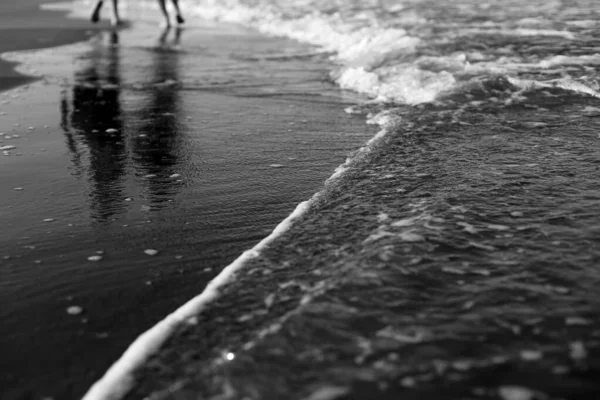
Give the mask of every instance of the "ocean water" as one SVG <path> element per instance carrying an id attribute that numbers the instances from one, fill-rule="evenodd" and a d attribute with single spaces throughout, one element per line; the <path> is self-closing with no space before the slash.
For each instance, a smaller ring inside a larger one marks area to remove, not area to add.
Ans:
<path id="1" fill-rule="evenodd" d="M 597 7 L 593 1 L 504 1 L 500 3 L 491 1 L 339 1 L 192 1 L 185 6 L 197 15 L 211 19 L 245 24 L 268 34 L 288 37 L 319 46 L 325 52 L 330 52 L 339 67 L 331 72 L 331 77 L 342 87 L 369 95 L 373 100 L 411 105 L 441 100 L 450 93 L 468 90 L 489 80 L 504 76 L 519 88 L 531 85 L 555 87 L 597 95 L 596 66 L 600 60 L 596 49 Z"/>
<path id="2" fill-rule="evenodd" d="M 597 71 L 599 26 L 596 3 L 589 1 L 191 1 L 184 6 L 190 15 L 248 26 L 268 35 L 290 38 L 316 46 L 315 51 L 334 62 L 328 78 L 340 87 L 368 97 L 345 110 L 382 129 L 363 153 L 365 163 L 338 169 L 324 201 L 295 228 L 226 285 L 212 307 L 198 317 L 201 324 L 181 328 L 166 348 L 137 371 L 140 381 L 130 398 L 277 398 L 314 399 L 410 398 L 431 399 L 597 398 L 599 297 L 592 290 L 600 281 L 597 270 L 600 191 L 597 178 L 599 112 Z"/>

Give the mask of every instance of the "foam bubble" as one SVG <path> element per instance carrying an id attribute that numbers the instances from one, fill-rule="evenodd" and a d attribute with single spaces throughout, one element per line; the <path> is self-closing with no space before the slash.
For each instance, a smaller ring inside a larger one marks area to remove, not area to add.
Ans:
<path id="1" fill-rule="evenodd" d="M 584 83 L 567 78 L 551 80 L 544 82 L 528 79 L 524 79 L 509 77 L 508 81 L 520 89 L 527 90 L 555 88 L 560 88 L 571 92 L 590 95 L 596 97 L 600 97 L 600 92 L 596 89 Z"/>
<path id="2" fill-rule="evenodd" d="M 385 28 L 372 21 L 363 23 L 370 18 L 368 13 L 361 13 L 345 18 L 338 13 L 330 14 L 321 13 L 312 1 L 296 2 L 292 10 L 259 3 L 253 8 L 235 1 L 202 0 L 198 2 L 196 12 L 204 18 L 228 22 L 240 23 L 251 26 L 266 34 L 287 37 L 319 46 L 325 51 L 334 53 L 334 60 L 341 65 L 336 81 L 342 88 L 352 90 L 369 95 L 375 99 L 410 104 L 416 104 L 433 100 L 439 93 L 453 87 L 455 81 L 449 73 L 424 71 L 412 64 L 400 65 L 392 61 L 414 53 L 421 40 L 409 35 L 405 30 L 395 27 Z M 305 7 L 309 9 L 308 5 L 313 6 L 313 13 L 298 13 L 298 9 Z M 415 21 L 422 21 L 421 17 L 415 16 Z M 395 67 L 390 68 L 386 63 L 391 62 Z"/>

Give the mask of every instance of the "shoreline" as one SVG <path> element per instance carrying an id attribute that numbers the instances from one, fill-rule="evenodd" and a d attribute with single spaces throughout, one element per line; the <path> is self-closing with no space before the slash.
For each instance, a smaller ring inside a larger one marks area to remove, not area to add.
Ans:
<path id="1" fill-rule="evenodd" d="M 0 93 L 37 80 L 41 78 L 20 73 L 14 69 L 20 64 L 4 60 L 2 54 L 9 52 L 49 48 L 85 41 L 95 34 L 107 28 L 104 23 L 94 25 L 84 19 L 69 18 L 67 11 L 41 9 L 43 4 L 59 3 L 59 0 L 21 0 L 23 1 L 7 2 L 0 5 L 0 37 L 5 38 L 0 41 Z"/>
<path id="2" fill-rule="evenodd" d="M 268 249 L 272 243 L 278 241 L 291 229 L 298 229 L 297 225 L 299 221 L 304 220 L 313 209 L 318 209 L 318 205 L 326 200 L 330 191 L 345 178 L 345 173 L 362 165 L 370 154 L 376 151 L 386 139 L 389 129 L 381 123 L 380 130 L 359 149 L 347 158 L 345 162 L 337 167 L 334 172 L 326 181 L 323 189 L 315 193 L 310 199 L 300 202 L 291 213 L 276 226 L 273 231 L 253 247 L 244 251 L 232 262 L 223 268 L 221 272 L 209 282 L 200 293 L 186 302 L 153 326 L 138 336 L 98 381 L 93 384 L 81 400 L 95 400 L 118 399 L 125 397 L 135 384 L 134 373 L 144 367 L 148 360 L 160 353 L 164 345 L 177 332 L 197 324 L 198 316 L 220 298 L 221 291 L 235 280 L 236 275 L 252 264 L 254 260 L 263 258 L 262 252 Z"/>
<path id="3" fill-rule="evenodd" d="M 10 217 L 6 225 L 16 227 L 4 235 L 15 250 L 0 262 L 14 280 L 5 298 L 22 296 L 22 301 L 6 311 L 7 323 L 15 334 L 8 338 L 4 361 L 13 371 L 6 379 L 9 398 L 32 397 L 79 398 L 143 331 L 199 293 L 222 268 L 272 231 L 297 204 L 313 195 L 346 157 L 373 136 L 362 119 L 342 112 L 350 103 L 322 77 L 330 65 L 324 58 L 263 60 L 260 70 L 252 56 L 281 54 L 282 49 L 305 55 L 308 47 L 290 41 L 268 38 L 245 29 L 209 24 L 182 30 L 182 38 L 173 30 L 167 38 L 152 25 L 143 23 L 118 33 L 119 46 L 110 46 L 110 31 L 82 44 L 24 53 L 13 60 L 23 62 L 23 72 L 33 68 L 49 78 L 24 87 L 3 105 L 5 128 L 17 149 L 2 161 L 9 166 L 2 169 L 8 187 L 25 189 L 10 191 Z M 123 133 L 99 141 L 93 130 L 120 127 Z M 91 250 L 101 250 L 104 259 L 96 265 L 85 261 Z M 26 352 L 51 361 L 55 368 L 46 368 L 47 361 L 30 366 Z M 64 311 L 73 304 L 83 309 L 82 317 L 73 317 Z M 37 343 L 36 328 L 48 333 L 48 341 Z M 142 249 L 159 249 L 158 254 L 148 259 Z M 224 73 L 235 66 L 235 81 Z M 77 237 L 76 243 L 65 243 L 64 236 Z M 50 179 L 38 180 L 40 167 Z M 53 220 L 51 235 L 44 219 Z M 33 188 L 40 195 L 27 199 Z M 183 49 L 170 48 L 180 40 Z M 178 82 L 167 86 L 159 82 Z"/>

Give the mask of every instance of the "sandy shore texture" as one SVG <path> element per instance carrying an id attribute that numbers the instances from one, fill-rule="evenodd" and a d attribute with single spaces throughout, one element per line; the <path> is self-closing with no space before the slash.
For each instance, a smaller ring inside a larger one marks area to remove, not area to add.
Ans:
<path id="1" fill-rule="evenodd" d="M 403 122 L 394 127 L 368 160 L 354 165 L 303 218 L 246 266 L 223 288 L 221 296 L 192 323 L 182 327 L 137 374 L 138 385 L 127 399 L 385 399 L 391 398 L 422 399 L 496 398 L 507 399 L 594 399 L 600 391 L 598 350 L 600 341 L 599 273 L 600 185 L 597 180 L 600 100 L 587 96 L 529 92 L 518 102 L 499 107 L 491 93 L 501 97 L 507 81 L 483 89 L 480 106 L 437 108 L 430 104 L 399 113 Z"/>
<path id="2" fill-rule="evenodd" d="M 39 7 L 43 4 L 54 3 L 58 0 L 5 0 L 0 3 L 0 54 L 11 51 L 42 48 L 58 46 L 85 40 L 96 31 L 105 27 L 105 24 L 93 26 L 86 20 L 67 19 L 64 12 L 43 10 Z M 8 89 L 29 82 L 33 78 L 17 73 L 14 69 L 15 64 L 0 59 L 0 91 Z"/>

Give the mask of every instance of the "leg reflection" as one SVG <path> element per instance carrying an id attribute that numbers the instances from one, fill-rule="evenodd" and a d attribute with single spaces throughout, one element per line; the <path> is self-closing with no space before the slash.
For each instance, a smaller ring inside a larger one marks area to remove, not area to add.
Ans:
<path id="1" fill-rule="evenodd" d="M 74 167 L 74 175 L 79 177 L 83 175 L 82 156 L 75 135 L 71 129 L 69 121 L 70 111 L 68 95 L 64 90 L 61 94 L 61 100 L 60 104 L 61 112 L 61 121 L 60 125 L 65 135 L 67 148 L 71 154 L 71 161 Z"/>
<path id="2" fill-rule="evenodd" d="M 173 41 L 169 41 L 169 37 L 172 32 L 171 28 L 166 28 L 158 38 L 158 45 L 153 51 L 151 84 L 147 87 L 147 98 L 145 103 L 139 110 L 139 116 L 142 123 L 136 136 L 133 152 L 134 161 L 139 174 L 144 175 L 150 175 L 146 182 L 150 203 L 153 208 L 159 208 L 167 203 L 178 190 L 180 184 L 175 178 L 169 178 L 172 174 L 180 173 L 182 146 L 179 131 L 180 98 L 178 53 L 174 47 L 178 45 L 181 35 L 181 30 L 175 30 Z"/>
<path id="3" fill-rule="evenodd" d="M 62 110 L 66 136 L 69 150 L 74 154 L 73 159 L 80 159 L 74 155 L 81 152 L 78 147 L 86 148 L 86 167 L 89 190 L 90 205 L 92 217 L 98 221 L 105 221 L 122 208 L 123 192 L 123 180 L 126 170 L 125 147 L 123 139 L 123 128 L 120 93 L 119 48 L 115 45 L 118 41 L 117 32 L 111 32 L 109 39 L 110 45 L 107 46 L 100 42 L 86 57 L 87 64 L 76 73 L 74 86 L 72 90 L 72 105 L 70 109 L 67 102 L 63 101 Z"/>

